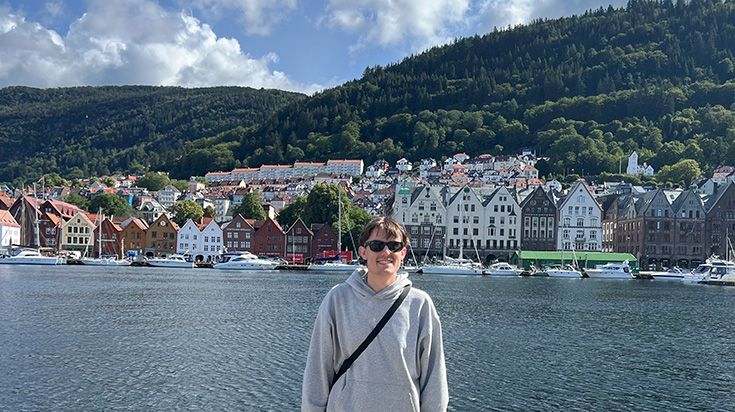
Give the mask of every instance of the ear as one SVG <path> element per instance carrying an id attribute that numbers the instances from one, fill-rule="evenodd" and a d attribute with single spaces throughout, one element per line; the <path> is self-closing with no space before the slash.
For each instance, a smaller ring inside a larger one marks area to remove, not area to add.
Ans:
<path id="1" fill-rule="evenodd" d="M 362 259 L 367 259 L 366 256 L 367 249 L 363 246 L 359 246 L 358 249 L 358 253 Z"/>

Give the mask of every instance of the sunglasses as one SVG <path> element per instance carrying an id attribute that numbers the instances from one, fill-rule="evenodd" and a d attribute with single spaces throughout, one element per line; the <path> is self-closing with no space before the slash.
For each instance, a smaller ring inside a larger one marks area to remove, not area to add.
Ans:
<path id="1" fill-rule="evenodd" d="M 391 252 L 398 252 L 404 248 L 404 243 L 399 241 L 392 241 L 386 242 L 379 240 L 372 240 L 365 243 L 365 246 L 369 248 L 372 252 L 379 252 L 383 251 L 386 245 Z"/>

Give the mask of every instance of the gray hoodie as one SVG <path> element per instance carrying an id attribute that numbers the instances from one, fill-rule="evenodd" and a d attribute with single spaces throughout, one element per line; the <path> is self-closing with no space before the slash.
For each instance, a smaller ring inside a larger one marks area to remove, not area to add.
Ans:
<path id="1" fill-rule="evenodd" d="M 406 285 L 412 284 L 406 273 L 400 273 L 395 283 L 376 293 L 363 280 L 364 269 L 358 269 L 344 283 L 337 285 L 328 292 L 321 305 L 314 326 L 302 387 L 302 411 L 445 411 L 448 403 L 448 390 L 440 320 L 429 294 L 413 287 L 408 296 L 378 335 L 351 367 L 335 384 L 330 393 L 329 388 L 336 372 L 345 359 L 350 356 L 379 321 Z"/>

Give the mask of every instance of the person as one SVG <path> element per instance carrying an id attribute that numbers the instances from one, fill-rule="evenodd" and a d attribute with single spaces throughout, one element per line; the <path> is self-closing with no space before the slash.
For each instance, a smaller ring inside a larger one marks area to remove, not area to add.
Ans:
<path id="1" fill-rule="evenodd" d="M 320 306 L 314 326 L 305 369 L 302 390 L 302 411 L 445 411 L 448 404 L 448 390 L 440 320 L 429 294 L 411 286 L 405 299 L 375 338 L 345 373 L 335 381 L 335 376 L 344 361 L 354 352 L 401 294 L 404 288 L 411 285 L 406 272 L 399 272 L 409 241 L 408 235 L 402 225 L 390 217 L 376 217 L 367 224 L 360 237 L 358 253 L 366 263 L 366 268 L 356 269 L 345 282 L 334 287 L 328 292 Z"/>

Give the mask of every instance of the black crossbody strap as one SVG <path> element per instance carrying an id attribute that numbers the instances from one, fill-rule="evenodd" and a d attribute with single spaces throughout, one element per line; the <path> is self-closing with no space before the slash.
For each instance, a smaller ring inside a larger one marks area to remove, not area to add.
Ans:
<path id="1" fill-rule="evenodd" d="M 393 315 L 409 293 L 411 286 L 407 284 L 401 294 L 388 310 L 370 333 L 350 357 L 345 360 L 338 371 L 333 380 L 330 389 L 351 366 L 355 361 L 369 345 L 379 333 Z"/>

